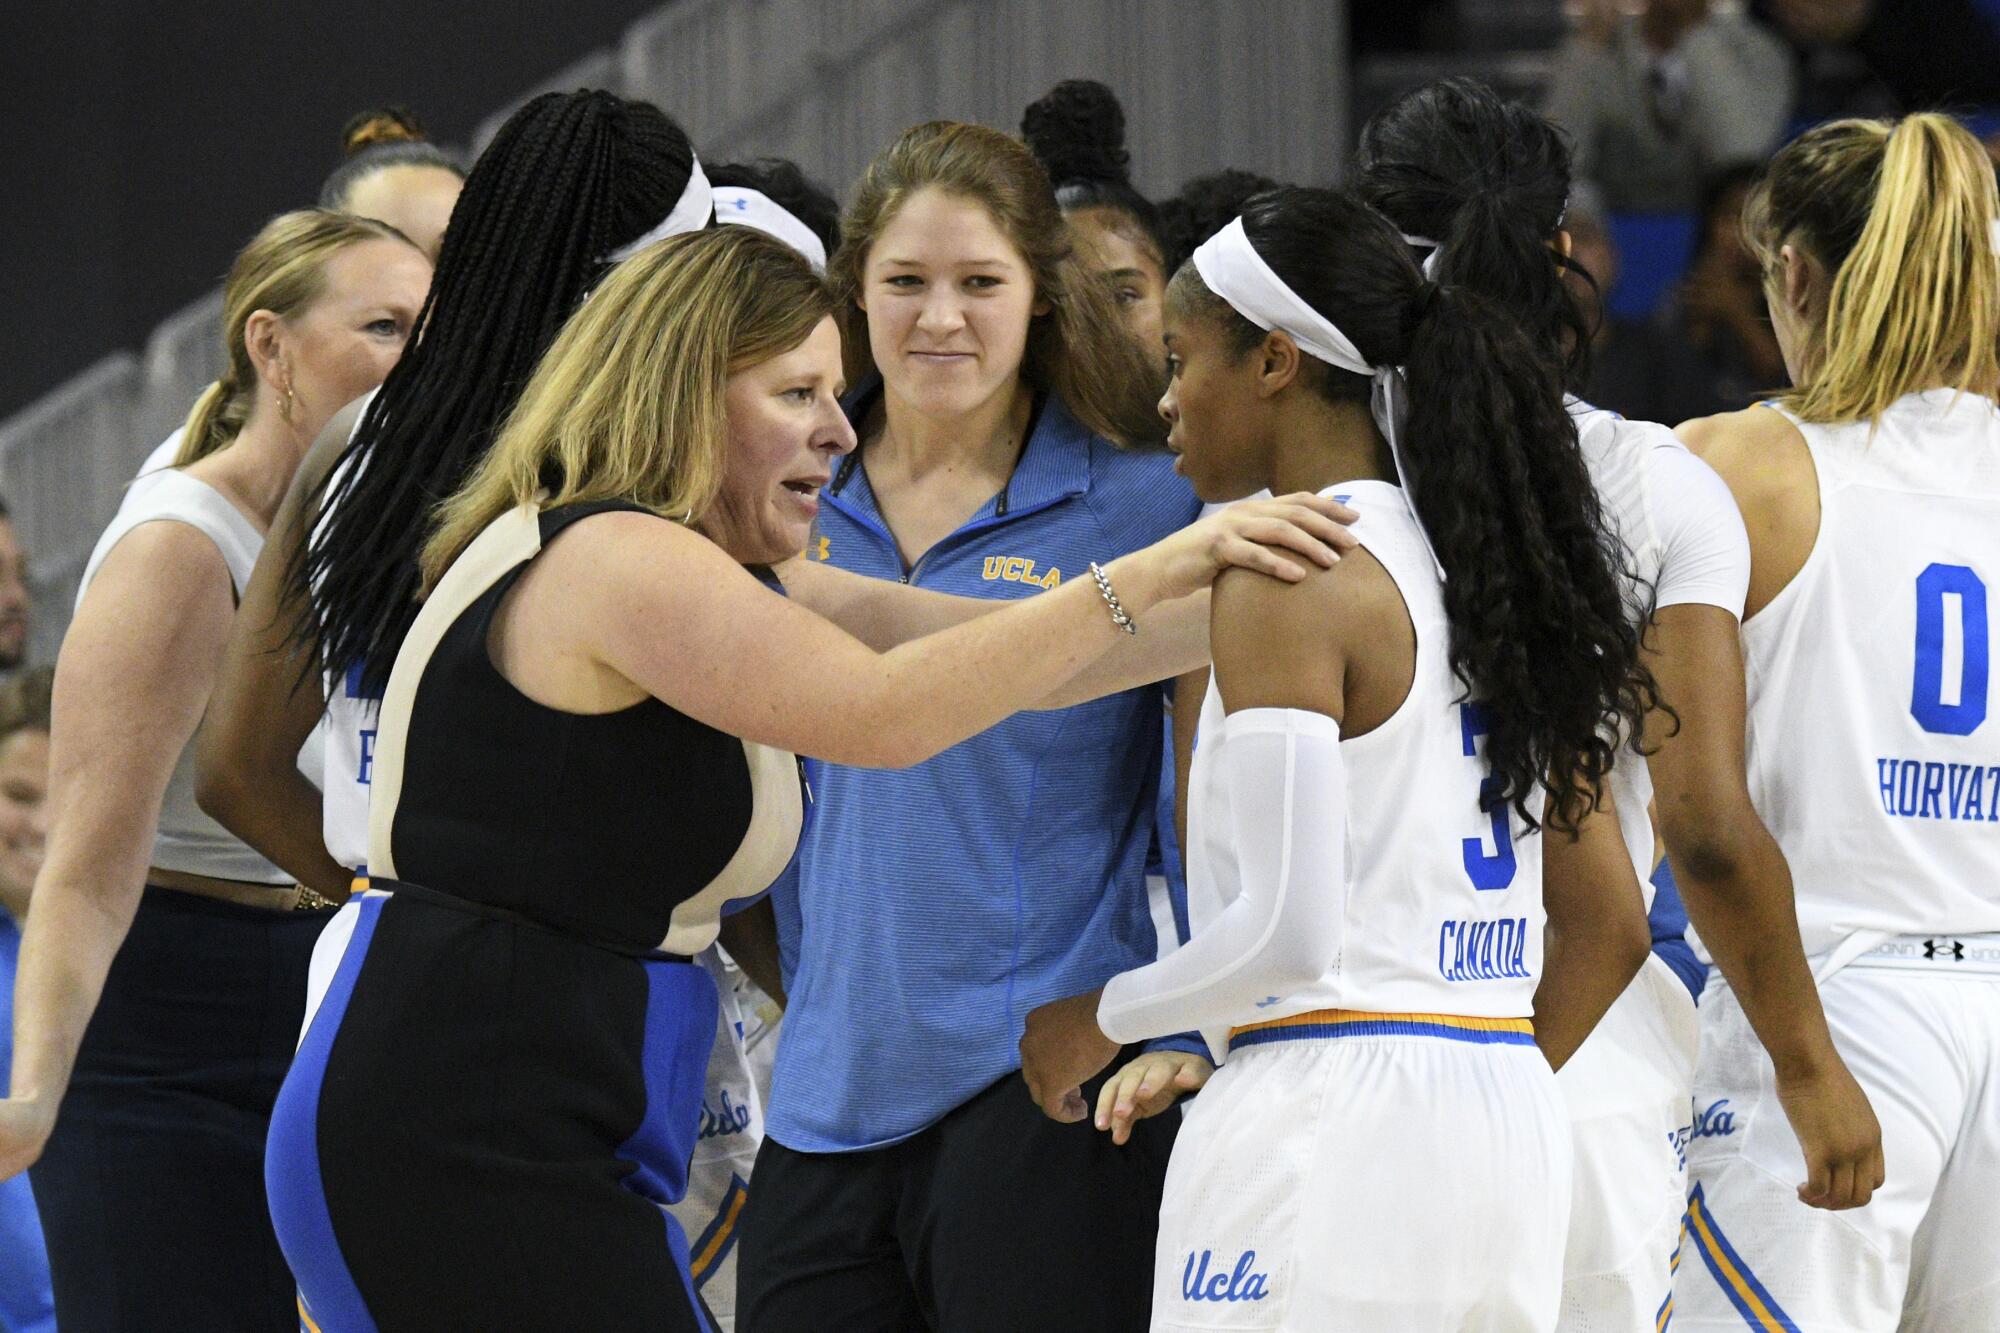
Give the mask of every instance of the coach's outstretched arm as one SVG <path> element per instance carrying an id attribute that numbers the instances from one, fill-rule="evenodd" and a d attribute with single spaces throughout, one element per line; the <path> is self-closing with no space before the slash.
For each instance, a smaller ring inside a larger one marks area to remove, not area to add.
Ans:
<path id="1" fill-rule="evenodd" d="M 773 596 L 715 544 L 687 529 L 638 514 L 609 514 L 592 521 L 599 532 L 564 583 L 561 615 L 610 669 L 683 713 L 733 735 L 841 764 L 878 767 L 911 766 L 1040 702 L 1103 656 L 1146 635 L 1156 607 L 1205 589 L 1223 569 L 1241 568 L 1292 583 L 1335 561 L 1335 552 L 1304 526 L 1255 511 L 1235 510 L 1202 521 L 1104 567 L 1109 587 L 1138 633 L 1122 629 L 1090 575 L 881 653 L 795 600 Z M 1298 500 L 1301 521 L 1329 520 L 1340 508 L 1315 496 Z"/>
<path id="2" fill-rule="evenodd" d="M 1009 603 L 944 593 L 850 572 L 800 556 L 775 567 L 788 595 L 881 652 L 997 610 Z M 1208 667 L 1211 606 L 1207 588 L 1158 606 L 1144 633 L 1115 646 L 1036 706 L 1056 710 Z M 1253 540 L 1275 539 L 1285 523 L 1296 524 L 1337 553 L 1352 550 L 1357 541 L 1345 525 L 1357 517 L 1352 510 L 1328 497 L 1300 494 L 1236 505 L 1243 535 Z M 1070 571 L 1066 578 L 1086 577 L 1083 571 Z M 1201 692 L 1191 694 L 1198 710 Z"/>

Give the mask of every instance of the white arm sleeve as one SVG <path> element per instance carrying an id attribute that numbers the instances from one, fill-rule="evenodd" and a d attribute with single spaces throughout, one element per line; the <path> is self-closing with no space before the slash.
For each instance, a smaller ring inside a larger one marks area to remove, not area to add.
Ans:
<path id="1" fill-rule="evenodd" d="M 1647 500 L 1661 547 L 1661 568 L 1653 602 L 1655 611 L 1672 605 L 1699 604 L 1719 606 L 1741 619 L 1751 570 L 1750 547 L 1744 522 L 1726 483 L 1701 459 L 1678 444 L 1653 450 L 1648 460 Z"/>
<path id="2" fill-rule="evenodd" d="M 1323 977 L 1340 950 L 1345 895 L 1346 821 L 1345 778 L 1338 723 L 1321 712 L 1268 708 L 1230 714 L 1216 737 L 1204 737 L 1203 745 L 1213 744 L 1229 811 L 1229 829 L 1241 883 L 1221 914 L 1183 945 L 1157 962 L 1114 977 L 1103 990 L 1097 1021 L 1106 1036 L 1123 1044 L 1177 1032 L 1257 1020 L 1259 1002 L 1285 998 Z"/>

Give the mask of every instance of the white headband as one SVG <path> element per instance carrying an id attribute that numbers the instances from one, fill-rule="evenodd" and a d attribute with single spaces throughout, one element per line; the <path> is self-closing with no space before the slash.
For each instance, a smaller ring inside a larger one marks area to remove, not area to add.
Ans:
<path id="1" fill-rule="evenodd" d="M 1286 332 L 1305 353 L 1337 368 L 1372 377 L 1371 413 L 1387 441 L 1398 480 L 1415 515 L 1415 508 L 1398 441 L 1398 429 L 1407 414 L 1403 376 L 1399 367 L 1371 365 L 1343 332 L 1291 290 L 1254 249 L 1240 216 L 1196 249 L 1191 260 L 1206 287 L 1261 330 Z M 1441 580 L 1445 573 L 1420 519 L 1417 526 Z"/>
<path id="2" fill-rule="evenodd" d="M 654 243 L 675 235 L 701 230 L 708 224 L 713 212 L 713 204 L 711 188 L 698 160 L 691 154 L 690 176 L 682 193 L 670 211 L 660 223 L 639 237 L 607 254 L 604 261 L 608 264 L 620 263 Z"/>
<path id="3" fill-rule="evenodd" d="M 738 186 L 718 186 L 712 192 L 715 216 L 719 223 L 746 226 L 766 233 L 786 243 L 809 260 L 815 272 L 825 275 L 827 257 L 825 247 L 819 237 L 794 214 L 757 189 Z"/>
<path id="4" fill-rule="evenodd" d="M 1421 267 L 1425 277 L 1434 281 L 1437 268 L 1441 260 L 1443 249 L 1442 242 L 1426 237 L 1405 233 L 1401 237 L 1405 244 L 1415 249 L 1427 249 L 1431 252 L 1421 261 Z"/>

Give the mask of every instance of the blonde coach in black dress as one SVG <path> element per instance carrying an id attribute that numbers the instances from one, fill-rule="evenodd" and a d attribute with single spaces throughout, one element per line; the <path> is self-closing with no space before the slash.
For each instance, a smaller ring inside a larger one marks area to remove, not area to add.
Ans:
<path id="1" fill-rule="evenodd" d="M 1116 649 L 1130 655 L 1155 606 L 1201 589 L 1230 564 L 1296 579 L 1308 559 L 1330 564 L 1331 505 L 1300 500 L 1240 507 L 1049 593 L 880 653 L 807 607 L 776 594 L 749 571 L 803 549 L 833 460 L 855 444 L 839 405 L 841 354 L 828 291 L 803 258 L 761 232 L 726 227 L 662 241 L 614 270 L 558 337 L 488 458 L 447 506 L 424 554 L 427 600 L 397 658 L 382 707 L 370 847 L 374 883 L 279 1098 L 266 1169 L 277 1233 L 300 1283 L 302 1315 L 322 1331 L 453 1328 L 710 1329 L 688 1279 L 685 1237 L 659 1207 L 682 1191 L 716 1013 L 712 982 L 687 959 L 715 939 L 722 914 L 765 889 L 791 855 L 803 808 L 792 750 L 858 765 L 910 765 L 1049 695 Z"/>

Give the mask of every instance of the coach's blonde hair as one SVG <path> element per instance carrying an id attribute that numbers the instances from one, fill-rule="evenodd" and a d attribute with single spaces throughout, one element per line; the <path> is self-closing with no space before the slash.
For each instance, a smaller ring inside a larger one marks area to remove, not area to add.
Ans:
<path id="1" fill-rule="evenodd" d="M 1815 127 L 1781 150 L 1746 203 L 1744 231 L 1764 266 L 1768 287 L 1779 281 L 1778 251 L 1787 242 L 1804 248 L 1832 277 L 1824 316 L 1809 333 L 1803 381 L 1780 399 L 1804 420 L 1826 422 L 1872 421 L 1900 396 L 1940 386 L 1990 395 L 2000 389 L 2000 261 L 1995 257 L 1993 223 L 2000 212 L 1993 164 L 1977 140 L 1949 116 L 1927 112 L 1895 121 L 1849 119 Z"/>
<path id="2" fill-rule="evenodd" d="M 631 500 L 663 516 L 698 520 L 717 496 L 724 472 L 727 441 L 724 392 L 729 374 L 797 347 L 834 308 L 829 288 L 795 250 L 758 230 L 730 226 L 675 236 L 618 265 L 571 317 L 537 367 L 482 463 L 438 511 L 435 528 L 420 557 L 427 590 L 481 530 L 507 511 L 547 491 L 546 507 L 609 499 Z"/>
<path id="3" fill-rule="evenodd" d="M 247 348 L 246 331 L 249 318 L 260 309 L 288 319 L 306 310 L 324 292 L 326 262 L 346 247 L 366 240 L 391 239 L 410 244 L 398 230 L 381 222 L 331 210 L 315 208 L 283 213 L 269 220 L 232 263 L 224 291 L 223 336 L 226 364 L 223 376 L 203 390 L 185 422 L 183 439 L 172 466 L 186 466 L 223 448 L 235 439 L 249 417 L 260 384 Z"/>
<path id="4" fill-rule="evenodd" d="M 841 226 L 842 242 L 828 264 L 828 277 L 838 297 L 848 366 L 855 380 L 875 369 L 864 313 L 858 308 L 867 256 L 882 232 L 915 194 L 930 187 L 981 204 L 1027 263 L 1038 299 L 1048 302 L 1049 313 L 1032 318 L 1020 374 L 1031 387 L 1055 394 L 1083 425 L 1099 435 L 1125 446 L 1158 445 L 1166 429 L 1155 407 L 1163 385 L 1157 349 L 1140 349 L 1126 330 L 1107 287 L 1083 267 L 1046 171 L 1024 143 L 998 130 L 969 123 L 934 121 L 911 127 L 867 165 Z"/>

